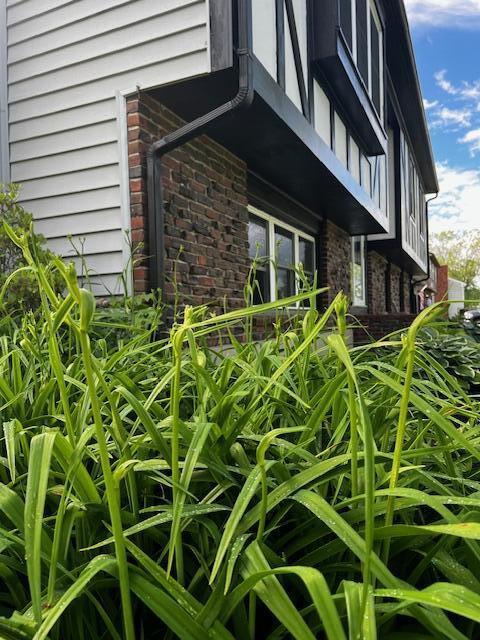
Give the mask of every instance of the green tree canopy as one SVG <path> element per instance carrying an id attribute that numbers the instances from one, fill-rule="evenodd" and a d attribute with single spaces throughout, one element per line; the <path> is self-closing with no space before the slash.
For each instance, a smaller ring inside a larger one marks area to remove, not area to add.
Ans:
<path id="1" fill-rule="evenodd" d="M 480 229 L 472 229 L 474 230 L 452 231 L 444 231 L 433 235 L 430 244 L 431 251 L 435 254 L 441 264 L 448 264 L 450 277 L 463 281 L 466 285 L 465 295 L 466 299 L 475 299 L 480 300 Z"/>

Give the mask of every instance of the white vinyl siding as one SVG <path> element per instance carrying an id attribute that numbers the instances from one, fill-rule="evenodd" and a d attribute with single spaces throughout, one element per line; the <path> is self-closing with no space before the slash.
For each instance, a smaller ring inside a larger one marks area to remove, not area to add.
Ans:
<path id="1" fill-rule="evenodd" d="M 128 230 L 129 208 L 126 196 L 125 143 L 120 142 L 122 127 L 126 126 L 121 95 L 206 73 L 210 71 L 208 12 L 208 0 L 41 0 L 24 0 L 20 2 L 7 1 L 9 134 L 12 180 L 22 183 L 22 204 L 33 213 L 37 228 L 49 239 L 51 247 L 67 258 L 73 255 L 67 234 L 76 237 L 76 246 L 85 237 L 84 256 L 96 283 L 96 293 L 102 293 L 101 282 L 105 278 L 105 289 L 111 292 L 128 259 L 124 232 Z"/>

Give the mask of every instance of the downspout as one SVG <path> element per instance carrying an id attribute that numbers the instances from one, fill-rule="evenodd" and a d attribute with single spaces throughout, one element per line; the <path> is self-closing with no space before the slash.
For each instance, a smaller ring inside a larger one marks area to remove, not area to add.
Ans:
<path id="1" fill-rule="evenodd" d="M 164 155 L 205 132 L 214 122 L 237 109 L 249 107 L 253 100 L 252 59 L 250 30 L 251 20 L 250 11 L 251 7 L 250 0 L 237 0 L 237 12 L 238 38 L 236 52 L 238 63 L 238 90 L 236 95 L 230 100 L 209 112 L 184 125 L 175 131 L 154 142 L 150 147 L 147 153 L 147 185 L 148 207 L 149 243 L 149 266 L 150 286 L 152 290 L 160 290 L 163 298 L 165 281 L 164 264 L 164 211 L 161 180 L 161 161 Z"/>
<path id="2" fill-rule="evenodd" d="M 429 248 L 430 244 L 429 225 L 429 204 L 438 197 L 439 193 L 438 191 L 434 196 L 426 200 L 426 222 L 427 260 L 427 277 L 416 281 L 412 277 L 411 290 L 411 304 L 416 301 L 415 292 L 415 287 L 420 284 L 429 280 L 431 276 L 430 261 L 430 253 Z"/>

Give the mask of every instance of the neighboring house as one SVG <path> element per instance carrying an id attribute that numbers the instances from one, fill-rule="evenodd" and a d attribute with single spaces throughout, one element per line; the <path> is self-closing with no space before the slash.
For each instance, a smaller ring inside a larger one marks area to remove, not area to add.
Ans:
<path id="1" fill-rule="evenodd" d="M 439 190 L 403 1 L 399 0 L 161 0 L 6 0 L 0 0 L 3 25 L 2 83 L 8 90 L 8 104 L 1 105 L 2 176 L 23 184 L 23 205 L 34 213 L 37 229 L 47 237 L 51 248 L 67 257 L 73 254 L 68 234 L 79 244 L 93 273 L 96 293 L 119 292 L 119 274 L 130 266 L 126 231 L 135 243 L 144 243 L 146 260 L 128 275 L 134 292 L 160 286 L 171 303 L 176 288 L 181 300 L 196 304 L 214 301 L 234 307 L 243 303 L 243 289 L 254 254 L 273 257 L 278 265 L 265 264 L 256 271 L 263 300 L 294 294 L 298 285 L 293 267 L 301 261 L 308 276 L 318 273 L 318 284 L 332 288 L 318 303 L 323 307 L 340 288 L 350 296 L 355 312 L 366 322 L 379 317 L 398 323 L 414 309 L 414 279 L 426 278 L 428 249 L 425 195 Z M 194 124 L 160 142 L 147 171 L 147 157 L 152 143 L 193 120 Z"/>
<path id="2" fill-rule="evenodd" d="M 438 302 L 442 300 L 448 300 L 448 290 L 449 270 L 448 265 L 441 265 L 437 267 L 437 288 L 436 301 Z"/>
<path id="3" fill-rule="evenodd" d="M 460 312 L 464 309 L 465 305 L 465 288 L 466 284 L 459 280 L 452 278 L 448 278 L 448 300 L 451 301 L 449 307 L 449 317 L 454 318 L 458 317 Z"/>

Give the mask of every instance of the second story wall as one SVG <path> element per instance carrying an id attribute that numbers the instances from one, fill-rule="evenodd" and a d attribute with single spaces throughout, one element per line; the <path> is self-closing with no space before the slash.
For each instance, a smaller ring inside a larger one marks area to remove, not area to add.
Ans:
<path id="1" fill-rule="evenodd" d="M 383 227 L 388 229 L 387 168 L 385 151 L 386 135 L 383 129 L 385 101 L 383 27 L 377 11 L 377 0 L 358 0 L 357 5 L 365 8 L 358 16 L 352 9 L 349 14 L 350 42 L 350 49 L 346 54 L 350 72 L 353 76 L 354 91 L 358 91 L 357 98 L 363 106 L 352 107 L 345 95 L 332 84 L 330 76 L 335 73 L 328 64 L 332 57 L 330 50 L 324 55 L 321 42 L 341 32 L 340 24 L 330 23 L 329 17 L 336 0 L 328 0 L 318 5 L 308 0 L 252 0 L 252 35 L 254 55 L 299 111 L 312 126 L 312 137 L 316 133 L 331 150 L 344 169 L 346 169 L 371 200 L 376 208 Z M 355 120 L 357 115 L 363 122 L 368 116 L 362 114 L 363 107 L 367 107 L 369 116 L 376 121 L 376 133 L 383 139 L 383 143 L 369 139 L 370 150 L 366 144 L 364 126 Z M 368 35 L 364 43 L 356 31 Z M 350 1 L 338 4 L 345 10 L 347 4 L 356 5 Z M 344 85 L 350 83 L 351 78 L 344 78 Z M 360 68 L 364 70 L 365 79 L 360 74 Z M 338 20 L 345 16 L 336 13 Z M 328 61 L 323 65 L 324 56 Z"/>
<path id="2" fill-rule="evenodd" d="M 425 194 L 413 154 L 405 136 L 402 130 L 400 130 L 399 149 L 400 177 L 400 196 L 401 202 L 400 207 L 402 244 L 403 250 L 409 254 L 422 268 L 425 273 L 428 268 L 428 257 L 427 228 Z"/>
<path id="3" fill-rule="evenodd" d="M 37 229 L 46 236 L 52 249 L 64 256 L 74 255 L 66 234 L 85 239 L 82 250 L 94 275 L 93 279 L 112 290 L 116 287 L 119 274 L 128 262 L 128 247 L 124 240 L 125 231 L 129 229 L 128 166 L 126 154 L 126 123 L 125 94 L 206 73 L 210 70 L 208 0 L 0 0 L 0 10 L 6 13 L 8 41 L 8 130 L 12 180 L 22 184 L 21 196 L 24 206 L 34 214 Z"/>

